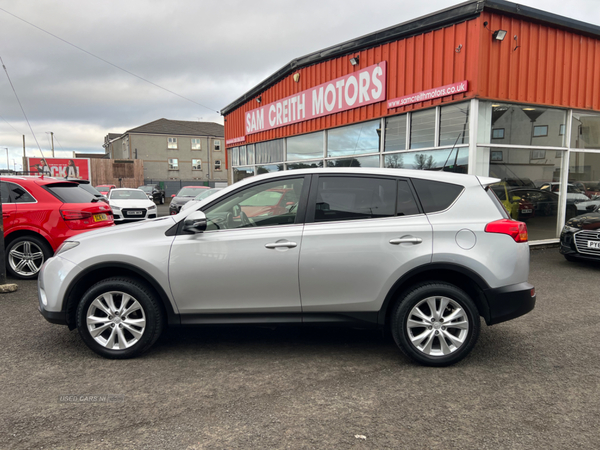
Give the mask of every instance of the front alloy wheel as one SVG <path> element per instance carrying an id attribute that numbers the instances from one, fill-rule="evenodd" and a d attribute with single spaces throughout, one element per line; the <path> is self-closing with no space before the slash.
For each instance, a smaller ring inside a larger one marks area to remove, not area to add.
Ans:
<path id="1" fill-rule="evenodd" d="M 416 285 L 397 302 L 392 313 L 392 333 L 397 344 L 404 353 L 414 360 L 422 364 L 432 366 L 445 366 L 453 364 L 464 358 L 473 348 L 478 338 L 480 330 L 480 322 L 478 310 L 471 298 L 462 290 L 455 286 L 444 282 L 430 282 Z"/>
<path id="2" fill-rule="evenodd" d="M 153 290 L 140 280 L 121 277 L 113 277 L 101 281 L 89 288 L 82 298 L 77 308 L 77 327 L 81 337 L 89 348 L 104 357 L 118 359 L 134 357 L 146 351 L 156 342 L 162 331 L 164 324 L 164 314 Z"/>
<path id="3" fill-rule="evenodd" d="M 140 304 L 135 298 L 124 292 L 112 291 L 99 295 L 90 305 L 86 314 L 86 323 L 88 331 L 92 337 L 99 345 L 112 350 L 123 350 L 136 344 L 143 335 L 146 328 L 146 319 L 144 311 Z"/>

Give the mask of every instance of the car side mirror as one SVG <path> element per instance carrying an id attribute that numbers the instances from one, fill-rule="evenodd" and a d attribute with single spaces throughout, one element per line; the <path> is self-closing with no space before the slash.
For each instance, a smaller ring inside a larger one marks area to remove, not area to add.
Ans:
<path id="1" fill-rule="evenodd" d="M 206 231 L 207 225 L 207 219 L 205 214 L 201 211 L 196 211 L 185 217 L 183 229 L 185 231 L 195 233 L 201 233 Z"/>
<path id="2" fill-rule="evenodd" d="M 597 208 L 597 205 L 590 205 L 586 207 L 586 210 L 592 212 Z"/>
<path id="3" fill-rule="evenodd" d="M 171 197 L 174 198 L 175 198 L 176 195 L 174 194 L 173 193 Z"/>

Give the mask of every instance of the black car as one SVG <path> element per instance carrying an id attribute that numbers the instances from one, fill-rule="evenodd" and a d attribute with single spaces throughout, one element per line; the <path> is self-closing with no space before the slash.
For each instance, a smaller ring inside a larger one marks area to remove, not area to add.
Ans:
<path id="1" fill-rule="evenodd" d="M 598 206 L 591 212 L 569 219 L 566 223 L 561 233 L 560 240 L 560 252 L 568 261 L 583 260 L 591 260 L 600 261 L 600 206 Z"/>
<path id="2" fill-rule="evenodd" d="M 86 180 L 70 178 L 65 178 L 68 180 L 79 184 L 79 187 L 85 190 L 93 195 L 99 201 L 103 201 L 108 203 L 108 199 L 94 187 L 91 185 L 90 181 Z"/>
<path id="3" fill-rule="evenodd" d="M 156 184 L 151 185 L 147 185 L 139 186 L 138 188 L 145 192 L 150 200 L 152 200 L 156 203 L 163 204 L 165 203 L 165 191 L 160 188 L 160 185 Z"/>

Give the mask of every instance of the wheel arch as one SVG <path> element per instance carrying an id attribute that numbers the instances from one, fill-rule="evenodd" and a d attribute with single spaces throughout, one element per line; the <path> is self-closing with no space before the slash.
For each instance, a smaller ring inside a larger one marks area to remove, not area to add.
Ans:
<path id="1" fill-rule="evenodd" d="M 64 306 L 65 315 L 68 327 L 72 331 L 76 326 L 76 312 L 79 301 L 85 292 L 93 285 L 98 282 L 111 277 L 127 277 L 142 283 L 152 290 L 156 295 L 167 319 L 168 325 L 175 325 L 180 324 L 180 319 L 174 310 L 166 293 L 159 283 L 149 274 L 138 267 L 126 263 L 114 262 L 109 263 L 103 263 L 92 266 L 80 273 L 70 284 L 66 291 Z"/>
<path id="2" fill-rule="evenodd" d="M 4 237 L 5 247 L 7 247 L 16 239 L 27 236 L 33 236 L 39 238 L 45 242 L 53 253 L 54 249 L 46 235 L 36 230 L 26 229 L 18 229 L 11 232 Z"/>
<path id="3" fill-rule="evenodd" d="M 433 263 L 413 269 L 397 280 L 388 293 L 379 312 L 378 323 L 383 326 L 388 327 L 390 318 L 394 305 L 402 298 L 402 294 L 415 285 L 422 282 L 431 281 L 442 281 L 456 286 L 465 291 L 471 298 L 477 307 L 479 313 L 489 325 L 490 319 L 490 312 L 488 303 L 484 292 L 491 287 L 477 274 L 471 270 L 463 266 L 447 263 Z"/>

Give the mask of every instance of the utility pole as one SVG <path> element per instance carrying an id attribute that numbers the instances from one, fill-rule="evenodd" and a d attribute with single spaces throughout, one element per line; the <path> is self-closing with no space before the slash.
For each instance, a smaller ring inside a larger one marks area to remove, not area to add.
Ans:
<path id="1" fill-rule="evenodd" d="M 9 164 L 9 160 L 8 151 L 9 149 L 5 147 L 6 152 L 7 168 L 7 172 L 10 169 Z"/>
<path id="2" fill-rule="evenodd" d="M 23 173 L 25 170 L 24 170 L 27 165 L 26 164 L 26 152 L 25 139 L 25 135 L 23 135 L 23 160 L 22 169 Z"/>
<path id="3" fill-rule="evenodd" d="M 55 155 L 54 154 L 54 147 L 53 136 L 53 132 L 50 132 L 51 136 L 51 140 L 52 154 L 53 159 Z"/>

